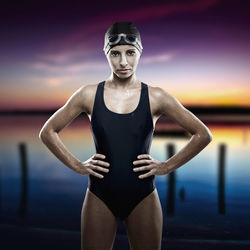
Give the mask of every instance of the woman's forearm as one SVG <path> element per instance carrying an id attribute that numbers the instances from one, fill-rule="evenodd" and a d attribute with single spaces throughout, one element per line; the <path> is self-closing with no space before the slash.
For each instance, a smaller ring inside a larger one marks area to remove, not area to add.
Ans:
<path id="1" fill-rule="evenodd" d="M 57 132 L 51 131 L 50 132 L 46 132 L 42 133 L 39 136 L 42 141 L 55 156 L 62 162 L 67 166 L 73 170 L 75 170 L 77 165 L 81 162 L 65 147 L 65 146 L 61 140 Z"/>
<path id="2" fill-rule="evenodd" d="M 213 137 L 207 136 L 203 136 L 197 133 L 197 134 L 192 135 L 192 136 L 188 143 L 178 152 L 170 158 L 165 162 L 166 171 L 166 175 L 167 174 L 178 168 L 187 162 L 195 156 L 201 151 L 211 142 L 212 138 Z"/>

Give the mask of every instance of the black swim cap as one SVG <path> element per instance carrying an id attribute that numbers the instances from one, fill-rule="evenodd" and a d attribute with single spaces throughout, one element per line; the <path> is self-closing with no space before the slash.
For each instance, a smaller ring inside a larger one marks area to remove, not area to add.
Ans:
<path id="1" fill-rule="evenodd" d="M 104 47 L 103 49 L 106 55 L 109 51 L 112 47 L 119 45 L 131 45 L 136 47 L 139 51 L 141 54 L 143 48 L 142 46 L 140 34 L 138 30 L 132 22 L 124 21 L 122 22 L 116 22 L 111 25 L 108 29 L 105 34 L 104 43 Z M 124 37 L 121 37 L 121 38 L 118 43 L 117 43 L 110 45 L 109 42 L 109 38 L 111 35 L 120 34 L 122 33 L 127 35 L 132 35 L 136 37 L 136 42 L 130 43 L 129 40 L 130 37 L 128 36 L 128 39 L 124 39 Z"/>

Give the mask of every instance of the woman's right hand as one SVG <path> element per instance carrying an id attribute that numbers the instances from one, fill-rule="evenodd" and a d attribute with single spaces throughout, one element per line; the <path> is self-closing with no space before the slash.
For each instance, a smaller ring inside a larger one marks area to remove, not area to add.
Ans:
<path id="1" fill-rule="evenodd" d="M 106 156 L 102 154 L 96 153 L 98 154 L 95 154 L 85 162 L 80 162 L 80 164 L 76 166 L 76 167 L 75 171 L 80 174 L 83 175 L 91 174 L 92 175 L 99 178 L 103 178 L 104 176 L 94 171 L 95 170 L 102 171 L 106 173 L 110 170 L 104 167 L 109 167 L 111 165 L 107 162 L 103 161 L 103 158 L 104 160 Z M 101 167 L 102 165 L 103 167 Z"/>

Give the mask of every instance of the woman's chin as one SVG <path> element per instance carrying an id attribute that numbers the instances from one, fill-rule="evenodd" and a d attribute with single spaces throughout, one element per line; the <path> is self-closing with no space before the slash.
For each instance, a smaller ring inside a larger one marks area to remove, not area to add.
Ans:
<path id="1" fill-rule="evenodd" d="M 132 74 L 130 71 L 129 75 L 127 72 L 126 74 L 118 72 L 116 75 L 120 78 L 123 79 L 125 79 L 131 76 Z"/>

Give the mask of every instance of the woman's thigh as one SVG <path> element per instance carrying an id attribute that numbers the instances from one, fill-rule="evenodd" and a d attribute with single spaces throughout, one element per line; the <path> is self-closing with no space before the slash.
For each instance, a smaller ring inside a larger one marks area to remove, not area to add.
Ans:
<path id="1" fill-rule="evenodd" d="M 162 210 L 158 194 L 156 187 L 155 190 L 140 202 L 134 209 L 125 221 L 126 228 L 130 244 L 131 250 L 150 250 L 148 249 L 160 250 L 161 248 L 162 233 L 163 219 L 162 214 Z"/>
<path id="2" fill-rule="evenodd" d="M 101 199 L 100 199 L 87 188 L 85 197 L 82 208 L 81 217 L 81 250 L 93 250 L 97 249 L 104 250 L 111 250 L 113 246 L 117 228 L 117 220 L 110 210 L 104 203 Z"/>

